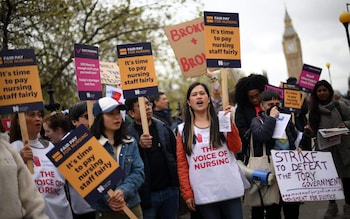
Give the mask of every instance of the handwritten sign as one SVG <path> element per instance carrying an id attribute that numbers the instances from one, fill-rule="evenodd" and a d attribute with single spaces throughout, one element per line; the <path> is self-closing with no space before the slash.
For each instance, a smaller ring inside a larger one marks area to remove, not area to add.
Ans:
<path id="1" fill-rule="evenodd" d="M 203 16 L 190 21 L 171 26 L 168 26 L 164 28 L 165 33 L 174 52 L 177 60 L 179 64 L 184 77 L 186 78 L 198 76 L 203 75 L 206 71 L 206 60 L 204 44 L 204 25 Z"/>
<path id="2" fill-rule="evenodd" d="M 46 155 L 54 164 L 78 193 L 91 205 L 95 203 L 113 187 L 120 180 L 124 177 L 124 171 L 120 168 L 118 163 L 114 159 L 89 131 L 88 131 L 84 125 L 81 125 L 73 131 L 49 152 Z"/>
<path id="3" fill-rule="evenodd" d="M 20 50 L 10 50 L 0 51 L 0 82 L 1 86 L 0 91 L 0 114 L 7 114 L 30 111 L 43 109 L 43 101 L 38 68 L 36 62 L 35 54 L 33 49 L 22 49 Z"/>
<path id="4" fill-rule="evenodd" d="M 241 68 L 240 53 L 240 42 L 239 21 L 238 14 L 236 13 L 205 12 L 204 13 L 205 35 L 206 63 L 207 67 L 230 68 Z"/>
<path id="5" fill-rule="evenodd" d="M 158 93 L 157 82 L 154 66 L 154 62 L 152 52 L 152 48 L 150 43 L 138 43 L 132 44 L 117 45 L 118 60 L 118 64 L 120 68 L 121 78 L 121 87 L 123 90 L 125 98 L 133 98 L 145 96 L 154 95 Z"/>
<path id="6" fill-rule="evenodd" d="M 110 62 L 104 62 L 100 61 L 100 67 L 101 83 L 103 84 L 107 84 L 115 86 L 120 86 L 121 81 L 120 78 L 120 72 L 119 67 L 116 63 Z"/>
<path id="7" fill-rule="evenodd" d="M 77 82 L 78 91 L 80 100 L 96 100 L 102 97 L 102 86 L 100 76 L 100 64 L 99 60 L 98 47 L 85 45 L 75 44 L 74 46 L 75 62 L 75 66 Z"/>
<path id="8" fill-rule="evenodd" d="M 283 201 L 288 202 L 311 201 L 318 201 L 329 200 L 344 199 L 341 181 L 337 174 L 333 160 L 330 152 L 304 151 L 300 153 L 296 151 L 280 150 L 272 150 L 271 152 L 276 176 L 281 193 Z"/>
<path id="9" fill-rule="evenodd" d="M 303 91 L 311 93 L 314 87 L 318 80 L 319 80 L 322 69 L 317 67 L 305 64 L 304 64 L 298 81 L 300 86 Z"/>

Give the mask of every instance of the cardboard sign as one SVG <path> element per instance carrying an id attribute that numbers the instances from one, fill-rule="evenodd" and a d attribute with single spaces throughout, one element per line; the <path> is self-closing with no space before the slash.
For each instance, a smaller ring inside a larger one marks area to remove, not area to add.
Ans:
<path id="1" fill-rule="evenodd" d="M 114 159 L 98 141 L 86 128 L 83 124 L 74 130 L 65 138 L 54 147 L 51 151 L 47 153 L 47 157 L 49 158 L 78 193 L 91 205 L 95 203 L 115 185 L 125 176 L 124 171 L 120 168 L 118 163 Z"/>
<path id="2" fill-rule="evenodd" d="M 155 72 L 151 43 L 145 43 L 128 44 L 122 45 L 117 45 L 118 63 L 120 68 L 121 78 L 121 87 L 123 90 L 125 99 L 153 95 L 158 94 L 157 80 Z"/>
<path id="3" fill-rule="evenodd" d="M 99 60 L 98 47 L 76 44 L 74 46 L 75 61 L 74 59 L 76 72 L 77 86 L 80 100 L 96 100 L 102 97 L 102 86 L 100 76 L 100 64 Z"/>
<path id="4" fill-rule="evenodd" d="M 121 83 L 119 66 L 115 63 L 111 62 L 104 62 L 100 61 L 100 69 L 101 83 L 103 84 L 107 84 L 115 86 L 120 86 Z"/>
<path id="5" fill-rule="evenodd" d="M 288 202 L 319 201 L 329 200 L 344 199 L 341 180 L 338 175 L 330 152 L 304 151 L 300 153 L 296 151 L 282 150 L 272 150 L 271 152 L 276 176 L 282 197 L 283 201 Z"/>
<path id="6" fill-rule="evenodd" d="M 311 93 L 314 87 L 318 80 L 319 80 L 322 69 L 317 67 L 305 64 L 304 64 L 298 81 L 300 86 L 302 90 L 306 92 Z"/>
<path id="7" fill-rule="evenodd" d="M 241 64 L 240 55 L 241 57 L 240 44 L 239 19 L 237 13 L 231 13 L 209 12 L 204 11 L 205 34 L 205 38 L 206 64 L 208 68 L 212 67 L 223 68 L 240 68 Z"/>
<path id="8" fill-rule="evenodd" d="M 35 54 L 33 49 L 23 49 L 19 50 L 10 50 L 0 51 L 0 85 L 1 83 L 0 92 L 0 114 L 9 114 L 43 109 L 43 100 L 38 69 L 36 62 Z"/>
<path id="9" fill-rule="evenodd" d="M 198 76 L 205 74 L 206 70 L 206 60 L 204 42 L 204 25 L 203 16 L 190 21 L 171 26 L 168 26 L 164 28 L 165 33 L 174 52 L 177 60 L 180 66 L 184 78 L 188 78 Z"/>

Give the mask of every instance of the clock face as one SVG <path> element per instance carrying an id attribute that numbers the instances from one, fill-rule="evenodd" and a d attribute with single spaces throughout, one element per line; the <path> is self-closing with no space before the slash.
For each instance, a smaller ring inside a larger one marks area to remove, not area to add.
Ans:
<path id="1" fill-rule="evenodd" d="M 288 42 L 287 45 L 287 51 L 290 52 L 295 52 L 296 51 L 296 47 L 294 42 Z"/>

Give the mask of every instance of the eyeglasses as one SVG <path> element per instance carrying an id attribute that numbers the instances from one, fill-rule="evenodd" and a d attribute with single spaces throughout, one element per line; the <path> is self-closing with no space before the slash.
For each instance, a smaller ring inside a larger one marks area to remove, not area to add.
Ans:
<path id="1" fill-rule="evenodd" d="M 86 118 L 84 119 L 88 120 L 88 114 L 84 114 L 78 117 Z"/>

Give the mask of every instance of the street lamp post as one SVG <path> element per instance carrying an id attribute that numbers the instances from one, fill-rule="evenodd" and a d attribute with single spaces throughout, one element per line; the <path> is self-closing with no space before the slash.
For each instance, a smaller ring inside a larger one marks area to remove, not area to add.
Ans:
<path id="1" fill-rule="evenodd" d="M 342 12 L 339 16 L 339 21 L 344 25 L 346 33 L 347 40 L 348 42 L 349 50 L 350 52 L 350 42 L 349 29 L 350 17 L 349 8 L 348 8 L 350 4 L 350 3 L 348 3 L 346 4 L 347 8 L 347 12 Z"/>
<path id="2" fill-rule="evenodd" d="M 332 85 L 331 75 L 330 70 L 330 63 L 328 62 L 327 61 L 326 66 L 328 69 L 328 71 L 330 83 Z"/>

